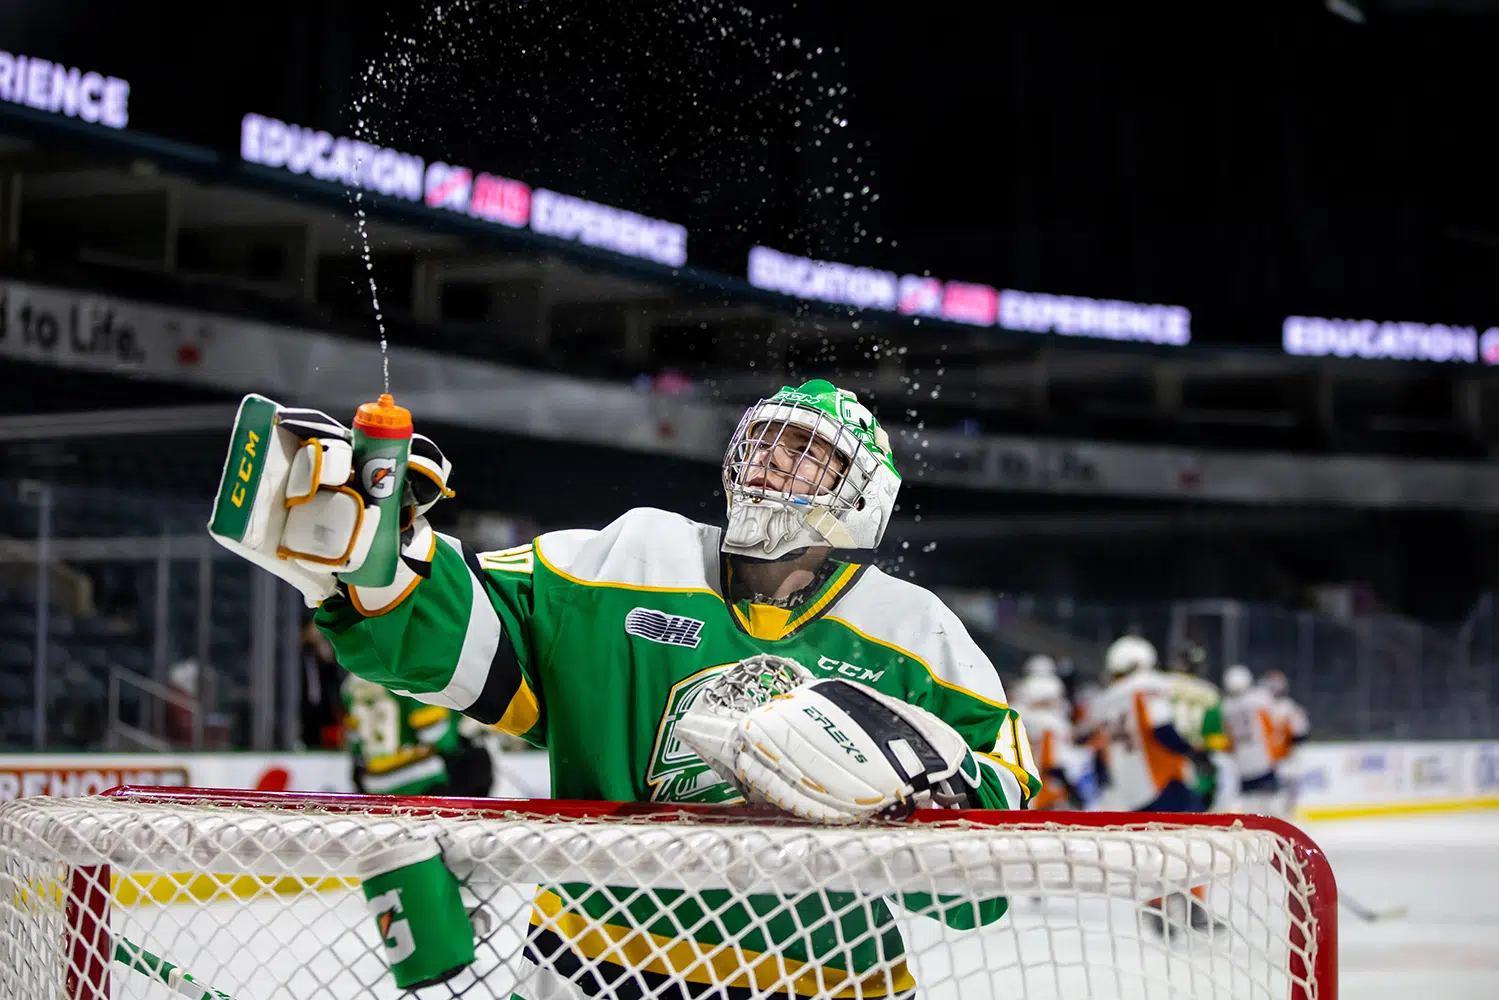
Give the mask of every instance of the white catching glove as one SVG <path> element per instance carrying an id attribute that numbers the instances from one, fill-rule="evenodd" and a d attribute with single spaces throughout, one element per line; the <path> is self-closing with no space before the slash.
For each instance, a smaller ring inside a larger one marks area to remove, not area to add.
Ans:
<path id="1" fill-rule="evenodd" d="M 309 608 L 337 592 L 339 573 L 356 571 L 363 565 L 379 522 L 380 508 L 368 504 L 353 482 L 351 430 L 321 411 L 286 407 L 253 393 L 242 400 L 209 531 L 220 544 L 299 588 Z M 422 515 L 440 498 L 453 495 L 446 485 L 451 466 L 436 445 L 421 434 L 413 435 L 406 482 L 401 565 L 393 585 L 380 588 L 350 588 L 352 598 L 365 613 L 377 613 L 405 594 L 416 579 L 429 573 L 434 536 Z"/>
<path id="2" fill-rule="evenodd" d="M 979 767 L 963 738 L 943 720 L 919 707 L 843 679 L 817 679 L 794 661 L 762 654 L 727 670 L 683 716 L 674 732 L 723 778 L 738 787 L 750 803 L 769 803 L 800 817 L 828 824 L 854 823 L 874 818 L 903 818 L 919 807 L 972 807 L 978 803 L 974 791 L 980 783 Z"/>

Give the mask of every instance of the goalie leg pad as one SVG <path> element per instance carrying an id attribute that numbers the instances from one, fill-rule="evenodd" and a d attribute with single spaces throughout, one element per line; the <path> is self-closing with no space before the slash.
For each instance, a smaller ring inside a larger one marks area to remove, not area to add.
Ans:
<path id="1" fill-rule="evenodd" d="M 924 806 L 971 807 L 976 801 L 972 794 L 980 782 L 978 766 L 962 737 L 945 722 L 921 708 L 842 679 L 822 679 L 804 685 L 748 713 L 735 731 L 734 780 L 745 788 L 751 800 L 763 799 L 799 816 L 824 823 L 852 823 L 876 817 L 900 818 Z"/>

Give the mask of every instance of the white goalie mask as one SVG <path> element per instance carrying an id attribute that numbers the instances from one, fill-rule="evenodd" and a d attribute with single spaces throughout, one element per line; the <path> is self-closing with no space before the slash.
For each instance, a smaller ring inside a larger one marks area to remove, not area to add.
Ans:
<path id="1" fill-rule="evenodd" d="M 880 543 L 893 509 L 901 480 L 893 465 L 888 435 L 852 392 L 841 390 L 824 380 L 811 380 L 796 388 L 788 386 L 747 409 L 731 439 L 722 465 L 728 520 L 721 547 L 726 553 L 773 561 L 810 546 L 827 546 L 842 549 L 873 549 Z"/>

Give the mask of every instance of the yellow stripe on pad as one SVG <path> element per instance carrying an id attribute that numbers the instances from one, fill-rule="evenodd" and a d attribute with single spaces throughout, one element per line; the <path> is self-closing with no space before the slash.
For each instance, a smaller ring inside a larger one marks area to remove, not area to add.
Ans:
<path id="1" fill-rule="evenodd" d="M 370 758 L 366 765 L 368 772 L 373 775 L 381 775 L 393 772 L 415 762 L 430 757 L 435 752 L 431 746 L 421 745 L 400 750 L 393 753 Z"/>
<path id="2" fill-rule="evenodd" d="M 443 706 L 429 705 L 412 711 L 408 717 L 408 725 L 415 730 L 420 730 L 444 721 L 448 715 L 449 709 Z"/>

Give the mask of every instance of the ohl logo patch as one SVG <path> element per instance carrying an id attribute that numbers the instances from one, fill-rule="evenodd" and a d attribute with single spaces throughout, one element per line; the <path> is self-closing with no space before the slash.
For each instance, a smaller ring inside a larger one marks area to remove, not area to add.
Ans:
<path id="1" fill-rule="evenodd" d="M 361 481 L 365 494 L 372 499 L 377 500 L 387 499 L 393 495 L 397 481 L 396 470 L 396 460 L 392 458 L 373 458 L 366 462 L 361 469 Z"/>
<path id="2" fill-rule="evenodd" d="M 704 625 L 703 621 L 642 607 L 636 607 L 626 614 L 624 628 L 625 632 L 651 641 L 696 649 L 701 640 L 700 633 Z"/>

